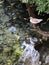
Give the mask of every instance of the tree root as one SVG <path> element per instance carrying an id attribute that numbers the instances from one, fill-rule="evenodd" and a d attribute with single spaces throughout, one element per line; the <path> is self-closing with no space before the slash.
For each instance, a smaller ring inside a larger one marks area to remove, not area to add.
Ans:
<path id="1" fill-rule="evenodd" d="M 35 27 L 37 26 L 31 23 L 31 26 L 33 30 L 42 36 L 47 37 L 49 37 L 49 32 L 43 31 L 39 28 Z"/>

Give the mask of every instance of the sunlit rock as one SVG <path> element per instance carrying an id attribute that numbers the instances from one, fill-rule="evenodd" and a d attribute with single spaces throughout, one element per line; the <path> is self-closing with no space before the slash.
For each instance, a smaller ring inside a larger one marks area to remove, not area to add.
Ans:
<path id="1" fill-rule="evenodd" d="M 16 28 L 13 26 L 12 26 L 7 30 L 12 33 L 16 32 Z"/>
<path id="2" fill-rule="evenodd" d="M 22 61 L 24 62 L 24 65 L 40 65 L 41 64 L 39 60 L 40 59 L 40 55 L 38 51 L 36 49 L 35 51 L 34 44 L 36 43 L 32 42 L 30 43 L 32 44 L 28 44 L 24 50 L 21 57 L 20 56 L 19 62 Z M 25 45 L 26 45 L 25 41 L 24 44 Z"/>
<path id="3" fill-rule="evenodd" d="M 15 34 L 16 39 L 19 40 L 20 38 L 20 36 Z"/>
<path id="4" fill-rule="evenodd" d="M 49 54 L 47 57 L 46 55 L 45 62 L 46 64 L 49 63 Z"/>
<path id="5" fill-rule="evenodd" d="M 34 38 L 30 37 L 29 40 L 30 38 L 30 43 L 34 45 L 36 43 L 33 43 L 38 41 L 38 40 Z"/>
<path id="6" fill-rule="evenodd" d="M 38 40 L 35 36 L 33 39 L 34 42 L 38 42 Z"/>
<path id="7" fill-rule="evenodd" d="M 24 40 L 21 47 L 21 48 L 25 47 L 29 46 L 28 45 Z"/>

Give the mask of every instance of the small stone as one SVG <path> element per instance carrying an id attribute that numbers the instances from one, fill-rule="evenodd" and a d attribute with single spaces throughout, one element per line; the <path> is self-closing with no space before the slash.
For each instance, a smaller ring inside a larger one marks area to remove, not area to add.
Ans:
<path id="1" fill-rule="evenodd" d="M 0 16 L 4 13 L 3 9 L 1 7 L 0 12 Z"/>
<path id="2" fill-rule="evenodd" d="M 27 47 L 29 45 L 24 41 L 22 44 L 22 48 L 23 46 Z"/>
<path id="3" fill-rule="evenodd" d="M 12 33 L 16 32 L 16 28 L 13 26 L 12 26 L 7 30 Z"/>
<path id="4" fill-rule="evenodd" d="M 46 64 L 49 63 L 49 54 L 47 57 L 46 55 L 45 62 Z"/>
<path id="5" fill-rule="evenodd" d="M 41 65 L 41 61 L 39 61 L 39 65 Z"/>
<path id="6" fill-rule="evenodd" d="M 42 39 L 39 39 L 40 42 L 42 42 Z"/>
<path id="7" fill-rule="evenodd" d="M 16 39 L 19 40 L 20 38 L 20 36 L 15 34 Z"/>
<path id="8" fill-rule="evenodd" d="M 47 37 L 45 36 L 43 36 L 42 39 L 47 41 Z"/>
<path id="9" fill-rule="evenodd" d="M 1 17 L 1 21 L 6 22 L 10 20 L 9 16 L 5 15 L 4 13 Z"/>
<path id="10" fill-rule="evenodd" d="M 31 36 L 30 38 L 30 43 L 34 45 L 35 44 Z"/>
<path id="11" fill-rule="evenodd" d="M 38 42 L 38 39 L 34 37 L 33 40 L 34 42 Z"/>
<path id="12" fill-rule="evenodd" d="M 4 43 L 2 42 L 4 41 L 0 40 L 0 44 Z"/>
<path id="13" fill-rule="evenodd" d="M 0 47 L 0 52 L 4 51 L 3 50 L 3 47 L 1 45 Z"/>
<path id="14" fill-rule="evenodd" d="M 2 29 L 1 31 L 0 29 L 0 35 L 4 34 L 3 33 Z"/>

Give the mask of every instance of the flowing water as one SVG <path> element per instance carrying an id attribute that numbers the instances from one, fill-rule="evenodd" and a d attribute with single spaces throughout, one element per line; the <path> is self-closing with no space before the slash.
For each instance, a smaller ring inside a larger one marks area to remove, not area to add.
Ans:
<path id="1" fill-rule="evenodd" d="M 19 3 L 21 2 L 18 2 L 14 3 L 16 2 L 13 3 L 9 2 L 11 3 L 6 2 L 9 0 L 5 1 L 7 0 L 4 0 L 4 4 L 1 0 L 0 7 L 0 64 L 3 65 L 17 65 L 17 63 L 18 61 L 19 63 L 18 64 L 21 65 L 48 65 L 49 63 L 49 44 L 48 46 L 49 41 L 48 39 L 46 43 L 46 40 L 44 43 L 40 38 L 40 35 L 37 35 L 36 32 L 32 31 L 31 32 L 31 27 L 30 26 L 28 12 L 27 13 L 25 4 Z M 39 40 L 40 39 L 40 41 L 43 43 L 41 44 L 37 44 L 40 43 Z M 24 51 L 22 49 L 23 47 Z M 20 54 L 20 58 L 19 56 Z"/>

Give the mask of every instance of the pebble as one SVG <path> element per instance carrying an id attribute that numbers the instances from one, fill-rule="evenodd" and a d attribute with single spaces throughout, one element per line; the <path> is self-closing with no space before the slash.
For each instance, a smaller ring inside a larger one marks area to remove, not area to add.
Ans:
<path id="1" fill-rule="evenodd" d="M 1 21 L 6 22 L 10 20 L 9 16 L 5 15 L 4 13 L 1 17 Z"/>
<path id="2" fill-rule="evenodd" d="M 24 48 L 24 46 L 27 47 L 28 45 L 24 40 L 21 47 L 22 48 Z"/>
<path id="3" fill-rule="evenodd" d="M 7 30 L 12 33 L 16 32 L 16 28 L 13 26 L 12 26 Z"/>
<path id="4" fill-rule="evenodd" d="M 47 57 L 46 55 L 45 62 L 46 64 L 49 63 L 49 54 Z"/>

